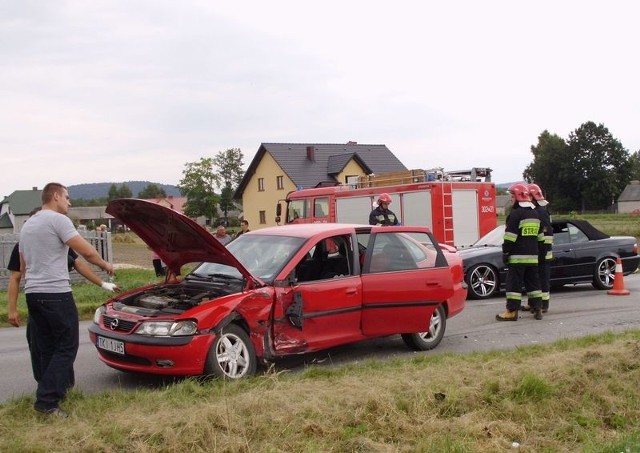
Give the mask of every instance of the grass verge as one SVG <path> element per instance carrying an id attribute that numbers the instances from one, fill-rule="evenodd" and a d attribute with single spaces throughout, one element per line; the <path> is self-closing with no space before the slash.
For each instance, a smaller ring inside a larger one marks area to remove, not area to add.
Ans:
<path id="1" fill-rule="evenodd" d="M 0 451 L 85 451 L 98 452 L 247 451 L 487 452 L 506 451 L 517 441 L 520 451 L 640 452 L 640 330 L 559 341 L 552 344 L 518 348 L 514 350 L 466 354 L 418 355 L 411 359 L 366 362 L 338 368 L 312 367 L 298 374 L 268 373 L 238 382 L 187 379 L 160 390 L 110 391 L 96 396 L 72 392 L 63 407 L 72 414 L 68 419 L 49 419 L 31 410 L 33 399 L 27 396 L 0 406 Z"/>

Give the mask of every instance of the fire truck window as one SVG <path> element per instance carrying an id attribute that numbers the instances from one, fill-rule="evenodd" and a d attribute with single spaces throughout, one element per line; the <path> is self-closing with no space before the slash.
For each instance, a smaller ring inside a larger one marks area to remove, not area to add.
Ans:
<path id="1" fill-rule="evenodd" d="M 328 207 L 329 201 L 328 203 L 328 198 L 316 198 L 314 204 L 314 216 L 317 217 L 327 217 L 329 212 Z"/>
<path id="2" fill-rule="evenodd" d="M 298 219 L 304 219 L 310 217 L 310 203 L 308 199 L 303 199 L 301 200 L 291 200 L 288 205 L 288 222 Z"/>

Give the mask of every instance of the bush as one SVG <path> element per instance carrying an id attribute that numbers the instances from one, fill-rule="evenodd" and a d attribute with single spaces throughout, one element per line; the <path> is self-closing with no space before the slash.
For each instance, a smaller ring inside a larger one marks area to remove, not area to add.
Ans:
<path id="1" fill-rule="evenodd" d="M 130 233 L 120 233 L 118 234 L 112 234 L 112 242 L 119 243 L 125 243 L 132 244 L 137 242 L 133 235 Z"/>

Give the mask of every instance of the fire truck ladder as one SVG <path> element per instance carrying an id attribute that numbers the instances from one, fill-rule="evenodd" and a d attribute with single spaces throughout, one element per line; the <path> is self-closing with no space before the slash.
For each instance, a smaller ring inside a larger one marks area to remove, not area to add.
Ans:
<path id="1" fill-rule="evenodd" d="M 453 184 L 450 180 L 446 182 L 443 182 L 442 191 L 442 213 L 443 223 L 444 243 L 449 245 L 454 246 L 453 212 Z"/>

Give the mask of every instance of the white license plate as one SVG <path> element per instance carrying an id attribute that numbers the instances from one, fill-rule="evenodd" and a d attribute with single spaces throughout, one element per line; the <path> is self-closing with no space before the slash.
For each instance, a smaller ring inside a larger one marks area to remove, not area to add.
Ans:
<path id="1" fill-rule="evenodd" d="M 102 337 L 97 335 L 97 346 L 98 348 L 113 352 L 121 355 L 125 355 L 125 343 L 121 341 L 111 339 Z"/>

